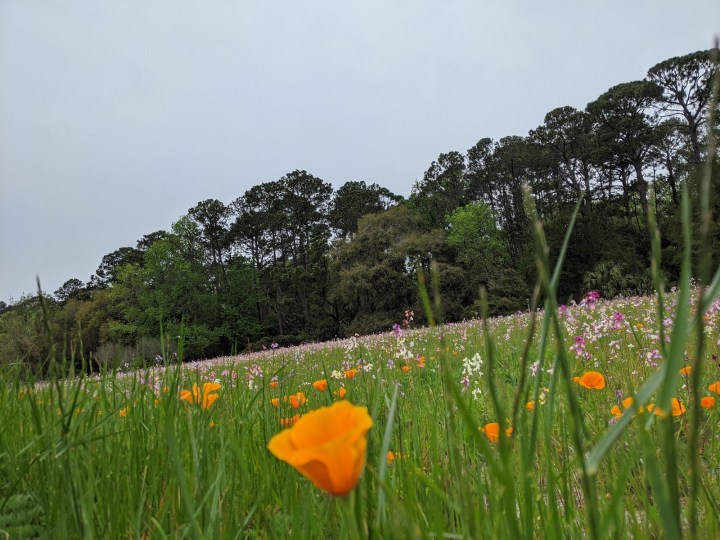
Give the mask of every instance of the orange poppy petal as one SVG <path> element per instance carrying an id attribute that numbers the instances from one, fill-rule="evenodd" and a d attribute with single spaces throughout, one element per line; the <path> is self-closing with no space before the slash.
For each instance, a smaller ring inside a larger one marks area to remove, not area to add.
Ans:
<path id="1" fill-rule="evenodd" d="M 276 456 L 279 460 L 287 461 L 296 450 L 296 446 L 294 444 L 289 430 L 284 430 L 271 438 L 268 444 L 268 448 L 272 454 Z"/>
<path id="2" fill-rule="evenodd" d="M 672 416 L 680 416 L 686 412 L 686 408 L 684 404 L 676 398 L 672 398 L 671 403 L 671 412 Z"/>
<path id="3" fill-rule="evenodd" d="M 302 417 L 293 433 L 293 441 L 297 448 L 304 448 L 324 444 L 328 441 L 350 435 L 350 443 L 364 435 L 373 425 L 365 407 L 357 407 L 346 401 L 337 402 L 333 407 L 324 407 Z"/>
<path id="4" fill-rule="evenodd" d="M 211 382 L 205 382 L 203 386 L 203 393 L 205 394 L 219 390 L 222 388 L 220 384 Z"/>
<path id="5" fill-rule="evenodd" d="M 203 399 L 203 403 L 202 407 L 203 409 L 207 409 L 218 399 L 219 395 L 217 394 L 206 394 Z"/>
<path id="6" fill-rule="evenodd" d="M 312 481 L 315 485 L 336 496 L 344 495 L 353 489 L 364 467 L 364 446 L 361 455 L 357 448 L 342 441 L 335 441 L 318 448 L 298 451 L 289 463 L 297 468 L 301 473 Z M 313 473 L 319 473 L 316 478 Z"/>
<path id="7" fill-rule="evenodd" d="M 329 472 L 325 462 L 317 460 L 319 461 L 311 461 L 299 466 L 291 463 L 291 465 L 295 466 L 299 472 L 319 488 L 330 493 L 334 494 L 335 488 Z"/>

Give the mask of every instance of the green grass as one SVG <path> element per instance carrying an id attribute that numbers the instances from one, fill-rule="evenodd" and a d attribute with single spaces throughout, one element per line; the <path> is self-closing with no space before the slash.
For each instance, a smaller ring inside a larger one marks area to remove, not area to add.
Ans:
<path id="1" fill-rule="evenodd" d="M 270 352 L 239 363 L 229 359 L 140 372 L 67 380 L 27 387 L 6 379 L 0 389 L 0 528 L 13 538 L 34 537 L 164 538 L 341 537 L 349 535 L 391 537 L 560 537 L 654 536 L 691 528 L 689 492 L 694 476 L 689 436 L 697 430 L 698 488 L 694 501 L 696 534 L 715 536 L 719 530 L 720 407 L 696 410 L 688 378 L 679 375 L 674 394 L 688 406 L 684 415 L 667 419 L 644 412 L 629 415 L 609 428 L 618 396 L 636 396 L 654 373 L 662 373 L 667 361 L 647 359 L 668 348 L 660 344 L 657 306 L 654 298 L 631 298 L 554 311 L 564 339 L 562 345 L 550 326 L 550 311 L 503 318 L 446 326 Z M 366 471 L 349 500 L 334 500 L 266 451 L 267 441 L 281 429 L 281 419 L 332 403 L 340 386 L 347 388 L 346 400 L 367 406 L 374 421 L 369 437 Z M 179 390 L 213 378 L 222 384 L 218 401 L 206 411 L 178 400 Z M 706 358 L 718 354 L 719 306 L 716 300 L 702 318 Z M 600 391 L 566 383 L 589 369 L 602 372 L 608 385 Z M 491 421 L 514 427 L 513 434 L 494 444 L 478 429 Z M 707 361 L 697 384 L 701 395 L 711 395 L 707 387 L 720 378 L 717 361 Z M 270 399 L 302 391 L 309 401 L 298 411 L 283 403 L 276 409 Z M 692 364 L 696 338 L 689 336 L 677 365 Z M 576 335 L 585 335 L 587 359 L 569 349 Z M 371 366 L 351 379 L 332 377 L 357 364 Z M 664 298 L 671 318 L 682 294 Z M 327 391 L 318 393 L 310 383 L 328 377 Z M 601 443 L 625 422 L 606 449 Z M 388 449 L 398 456 L 391 465 L 385 460 Z M 668 444 L 672 444 L 673 468 L 669 469 Z M 424 368 L 418 366 L 417 355 L 425 356 Z M 624 314 L 615 329 L 615 312 Z M 524 406 L 535 397 L 533 412 Z M 470 366 L 476 353 L 483 362 Z M 687 324 L 694 328 L 691 306 Z M 660 389 L 649 397 L 660 400 Z"/>

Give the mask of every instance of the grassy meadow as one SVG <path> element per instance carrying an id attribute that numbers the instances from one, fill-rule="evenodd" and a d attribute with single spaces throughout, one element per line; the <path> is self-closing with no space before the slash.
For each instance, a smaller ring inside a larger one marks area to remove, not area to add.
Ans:
<path id="1" fill-rule="evenodd" d="M 666 318 L 659 320 L 655 298 L 627 298 L 605 301 L 590 294 L 579 305 L 561 306 L 556 311 L 564 342 L 548 336 L 543 311 L 463 324 L 413 329 L 410 315 L 387 334 L 287 349 L 270 349 L 254 355 L 64 380 L 28 386 L 6 379 L 0 387 L 0 537 L 19 538 L 194 538 L 443 537 L 448 538 L 657 536 L 673 525 L 672 511 L 679 510 L 676 524 L 688 532 L 691 520 L 702 537 L 716 537 L 720 528 L 720 408 L 706 398 L 698 409 L 691 389 L 692 370 L 680 372 L 670 416 L 627 409 L 628 425 L 591 472 L 588 453 L 584 472 L 577 452 L 589 453 L 621 418 L 625 398 L 638 396 L 644 382 L 660 371 L 665 340 L 673 333 L 680 295 L 666 297 Z M 368 434 L 366 468 L 354 492 L 339 499 L 325 493 L 267 451 L 268 440 L 300 415 L 342 399 L 367 407 L 374 424 Z M 699 381 L 698 397 L 720 399 L 709 387 L 720 379 L 718 330 L 720 302 L 715 301 L 703 315 L 706 363 Z M 218 384 L 212 404 L 179 399 L 183 390 L 209 382 Z M 510 437 L 489 437 L 484 427 L 496 421 Z M 693 467 L 698 467 L 695 506 L 690 509 Z M 604 386 L 595 382 L 581 378 L 588 371 L 602 374 Z M 567 385 L 559 359 L 564 351 L 571 383 Z M 697 447 L 690 453 L 692 427 L 697 429 Z M 685 356 L 679 367 L 692 364 Z"/>

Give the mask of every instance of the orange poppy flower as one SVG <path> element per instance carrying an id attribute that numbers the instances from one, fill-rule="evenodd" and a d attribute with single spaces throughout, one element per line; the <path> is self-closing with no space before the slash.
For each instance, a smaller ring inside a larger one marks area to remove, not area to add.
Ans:
<path id="1" fill-rule="evenodd" d="M 355 406 L 346 401 L 334 403 L 331 407 L 321 407 L 301 417 L 291 428 L 283 431 L 272 438 L 268 445 L 269 451 L 279 459 L 288 463 L 319 488 L 335 496 L 341 496 L 350 492 L 356 485 L 365 465 L 367 441 L 367 433 L 373 424 L 366 407 Z"/>
<path id="2" fill-rule="evenodd" d="M 277 388 L 279 384 L 277 380 L 271 380 L 270 384 L 271 388 Z"/>
<path id="3" fill-rule="evenodd" d="M 328 383 L 326 379 L 321 379 L 323 380 L 318 380 L 312 383 L 312 386 L 317 390 L 321 392 L 323 392 L 327 389 Z"/>
<path id="4" fill-rule="evenodd" d="M 602 374 L 598 372 L 593 371 L 589 371 L 584 373 L 580 378 L 578 382 L 583 387 L 590 389 L 603 389 L 605 386 L 605 380 Z"/>
<path id="5" fill-rule="evenodd" d="M 526 405 L 526 409 L 530 411 L 534 411 L 535 407 L 535 401 L 529 401 Z"/>
<path id="6" fill-rule="evenodd" d="M 685 375 L 687 376 L 691 374 L 692 368 L 693 367 L 689 365 L 685 365 L 684 367 L 679 370 L 680 374 Z"/>
<path id="7" fill-rule="evenodd" d="M 307 402 L 306 395 L 302 392 L 297 392 L 297 393 L 289 396 L 290 404 L 294 409 L 298 409 Z"/>
<path id="8" fill-rule="evenodd" d="M 406 365 L 404 365 L 401 367 L 402 371 L 407 372 L 411 369 L 410 366 Z"/>
<path id="9" fill-rule="evenodd" d="M 499 441 L 499 433 L 500 428 L 499 423 L 488 423 L 483 427 L 479 430 L 483 431 L 490 441 L 497 444 Z M 513 432 L 513 427 L 506 428 L 506 436 L 510 437 Z"/>
<path id="10" fill-rule="evenodd" d="M 202 392 L 196 384 L 193 384 L 192 391 L 186 390 L 181 390 L 180 399 L 191 404 L 201 405 L 203 410 L 207 409 L 216 401 L 219 396 L 215 392 L 221 388 L 221 384 L 208 382 L 203 384 Z"/>
<path id="11" fill-rule="evenodd" d="M 344 371 L 345 376 L 347 379 L 351 379 L 356 375 L 357 371 L 357 369 L 352 369 Z"/>
<path id="12" fill-rule="evenodd" d="M 347 393 L 347 391 L 343 386 L 333 393 L 335 395 L 341 399 L 344 399 Z"/>
<path id="13" fill-rule="evenodd" d="M 676 398 L 672 398 L 671 403 L 671 412 L 672 416 L 680 416 L 686 412 L 686 408 L 682 402 Z"/>
<path id="14" fill-rule="evenodd" d="M 720 395 L 720 380 L 717 381 L 709 386 L 708 389 L 713 392 L 714 392 L 719 395 Z"/>
<path id="15" fill-rule="evenodd" d="M 270 401 L 272 405 L 276 408 L 278 408 L 280 404 L 280 399 L 278 398 L 272 398 Z"/>
<path id="16" fill-rule="evenodd" d="M 129 409 L 130 408 L 126 407 L 119 410 L 119 416 L 123 417 L 127 417 L 128 415 Z"/>
<path id="17" fill-rule="evenodd" d="M 700 403 L 701 407 L 708 409 L 709 409 L 715 406 L 715 398 L 711 396 L 705 396 L 701 398 Z"/>
<path id="18" fill-rule="evenodd" d="M 386 460 L 388 465 L 392 465 L 395 459 L 395 455 L 392 451 L 388 451 L 386 456 Z"/>

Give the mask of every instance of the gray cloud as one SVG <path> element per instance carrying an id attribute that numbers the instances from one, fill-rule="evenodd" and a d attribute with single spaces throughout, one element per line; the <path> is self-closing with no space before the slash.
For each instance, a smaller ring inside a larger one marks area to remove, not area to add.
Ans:
<path id="1" fill-rule="evenodd" d="M 170 224 L 198 201 L 212 196 L 228 203 L 254 184 L 275 179 L 299 167 L 339 186 L 348 179 L 375 182 L 404 195 L 440 151 L 466 150 L 480 138 L 524 134 L 541 123 L 545 113 L 562 104 L 582 107 L 612 85 L 640 78 L 657 61 L 710 46 L 720 31 L 720 6 L 715 0 L 574 2 L 386 1 L 214 1 L 118 2 L 5 0 L 0 9 L 0 300 L 33 291 L 36 273 L 50 292 L 73 276 L 87 281 L 105 254 Z"/>

